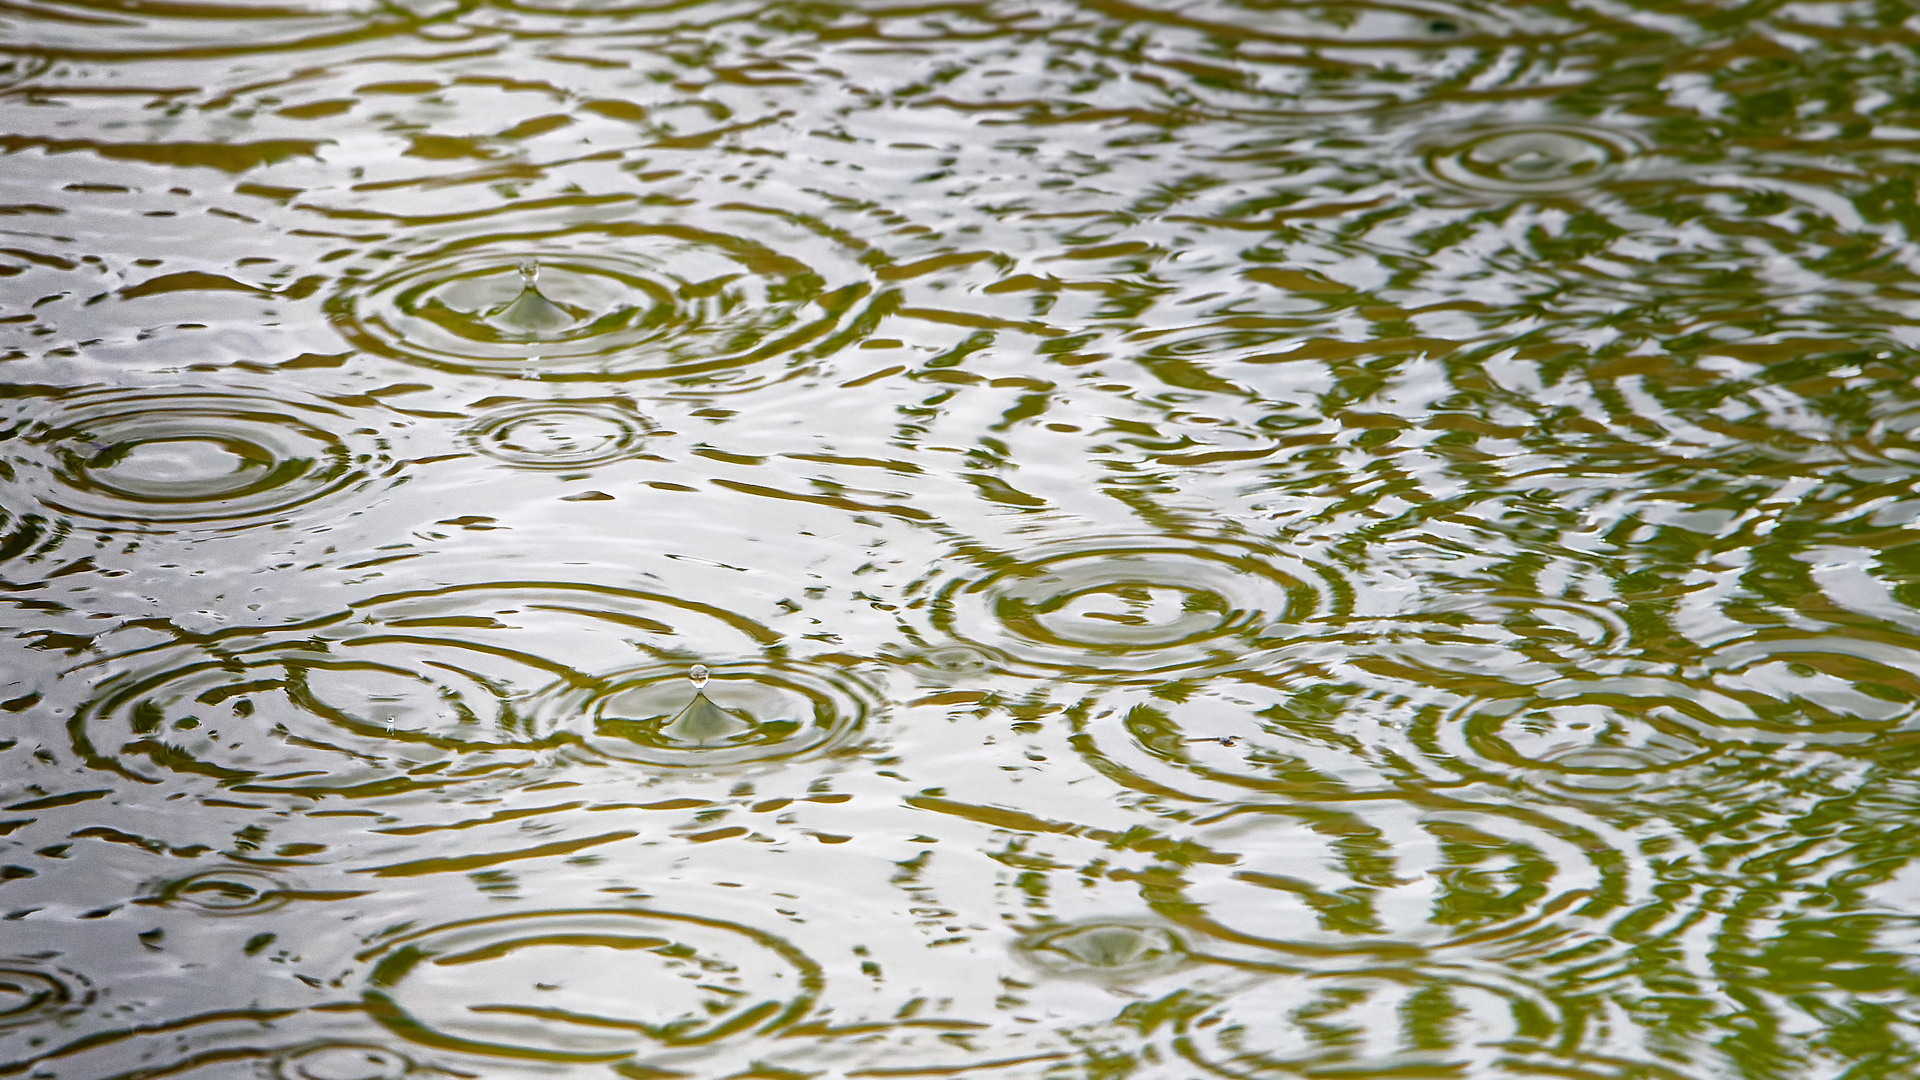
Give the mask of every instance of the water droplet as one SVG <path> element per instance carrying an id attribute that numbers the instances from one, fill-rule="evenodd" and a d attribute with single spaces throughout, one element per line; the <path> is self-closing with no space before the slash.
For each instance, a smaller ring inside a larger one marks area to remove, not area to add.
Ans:
<path id="1" fill-rule="evenodd" d="M 709 670 L 705 665 L 695 664 L 688 670 L 688 676 L 690 680 L 697 689 L 703 689 L 709 679 Z"/>

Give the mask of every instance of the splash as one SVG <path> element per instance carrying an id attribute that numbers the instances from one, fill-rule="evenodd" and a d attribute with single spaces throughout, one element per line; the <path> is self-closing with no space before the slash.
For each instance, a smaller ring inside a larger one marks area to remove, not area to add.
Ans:
<path id="1" fill-rule="evenodd" d="M 521 291 L 511 302 L 488 313 L 488 321 L 507 332 L 529 336 L 541 336 L 557 334 L 575 328 L 587 314 L 584 310 L 557 303 L 544 295 L 538 285 L 540 265 L 536 259 L 526 259 L 517 264 L 521 279 Z"/>
<path id="2" fill-rule="evenodd" d="M 707 669 L 696 664 L 688 675 L 696 688 L 695 696 L 683 710 L 661 729 L 661 735 L 671 743 L 689 747 L 725 746 L 755 730 L 759 725 L 745 714 L 718 706 L 706 695 Z"/>

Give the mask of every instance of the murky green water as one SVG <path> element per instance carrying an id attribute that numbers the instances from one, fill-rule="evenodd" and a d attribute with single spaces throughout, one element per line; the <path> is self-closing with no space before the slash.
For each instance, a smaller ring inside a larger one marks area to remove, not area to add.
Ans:
<path id="1" fill-rule="evenodd" d="M 6 0 L 0 40 L 0 1075 L 45 1080 L 632 1080 L 1480 1078 L 1894 1080 L 1920 1075 L 1920 357 L 1920 11 L 1903 2 L 1052 0 L 911 5 L 645 0 Z"/>

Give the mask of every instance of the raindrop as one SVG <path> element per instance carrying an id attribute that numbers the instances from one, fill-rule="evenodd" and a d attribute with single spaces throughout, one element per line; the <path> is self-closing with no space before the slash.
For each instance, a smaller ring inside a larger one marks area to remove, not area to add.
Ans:
<path id="1" fill-rule="evenodd" d="M 688 676 L 690 680 L 697 689 L 703 689 L 709 679 L 709 670 L 705 665 L 695 664 L 689 669 Z"/>

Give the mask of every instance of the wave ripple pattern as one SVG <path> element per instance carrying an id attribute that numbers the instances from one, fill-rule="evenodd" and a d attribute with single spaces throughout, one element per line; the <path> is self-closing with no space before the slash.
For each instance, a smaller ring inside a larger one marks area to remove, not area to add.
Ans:
<path id="1" fill-rule="evenodd" d="M 1913 1080 L 1920 1068 L 1920 19 L 1890 0 L 192 0 L 18 0 L 0 14 L 0 1075 L 45 1080 L 1362 1080 Z"/>

